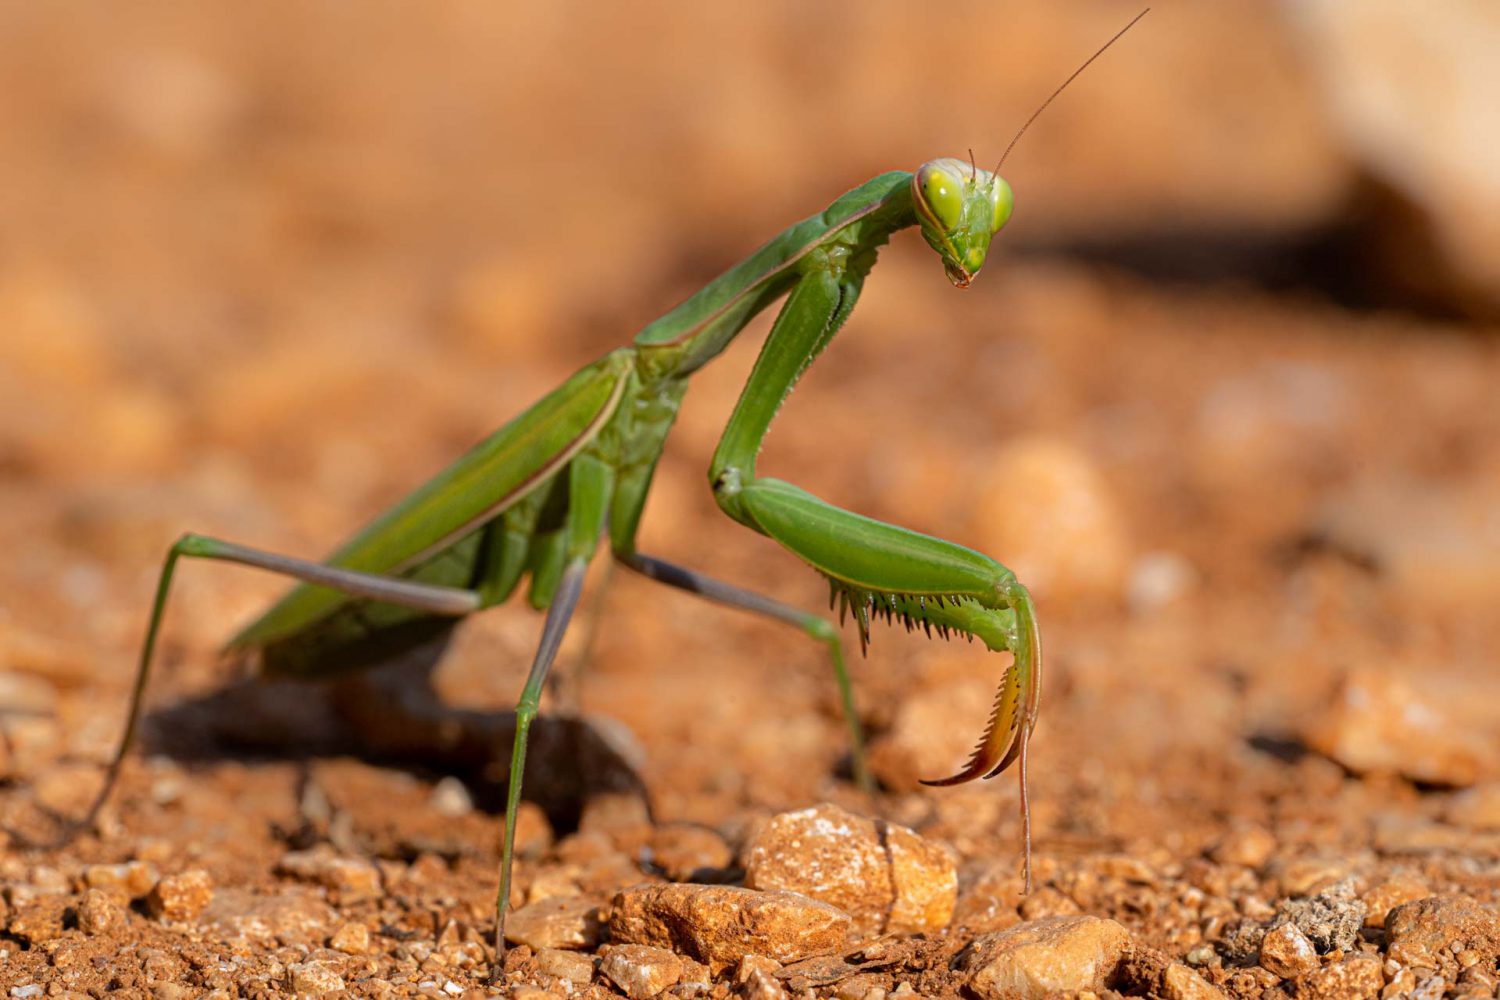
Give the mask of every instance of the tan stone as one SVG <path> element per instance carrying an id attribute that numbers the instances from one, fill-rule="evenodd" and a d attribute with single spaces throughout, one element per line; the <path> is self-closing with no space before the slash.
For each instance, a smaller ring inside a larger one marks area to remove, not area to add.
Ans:
<path id="1" fill-rule="evenodd" d="M 1391 910 L 1405 903 L 1433 895 L 1430 889 L 1424 882 L 1409 876 L 1399 875 L 1369 888 L 1361 897 L 1367 908 L 1363 926 L 1382 929 Z"/>
<path id="2" fill-rule="evenodd" d="M 775 961 L 762 956 L 750 955 L 742 959 L 735 973 L 734 980 L 737 994 L 744 1000 L 787 1000 L 789 994 L 776 975 L 781 967 Z"/>
<path id="3" fill-rule="evenodd" d="M 336 951 L 352 955 L 364 954 L 369 949 L 369 929 L 364 923 L 352 922 L 341 925 L 329 939 L 329 947 Z"/>
<path id="4" fill-rule="evenodd" d="M 83 870 L 82 881 L 87 887 L 104 890 L 120 898 L 132 899 L 144 896 L 153 888 L 160 877 L 155 865 L 142 861 L 133 861 L 125 864 L 101 864 L 89 865 Z"/>
<path id="5" fill-rule="evenodd" d="M 1259 964 L 1282 978 L 1293 978 L 1318 966 L 1318 957 L 1312 943 L 1295 924 L 1288 922 L 1269 930 L 1262 939 L 1259 955 Z"/>
<path id="6" fill-rule="evenodd" d="M 1309 745 L 1355 773 L 1397 773 L 1415 781 L 1455 786 L 1468 786 L 1495 768 L 1495 752 L 1400 678 L 1376 670 L 1356 670 L 1345 676 L 1328 708 L 1304 730 L 1304 738 Z"/>
<path id="7" fill-rule="evenodd" d="M 1208 982 L 1193 969 L 1182 963 L 1172 963 L 1167 968 L 1163 976 L 1163 995 L 1166 1000 L 1223 1000 L 1224 996 L 1223 992 Z"/>
<path id="8" fill-rule="evenodd" d="M 1361 1000 L 1378 997 L 1384 983 L 1381 961 L 1377 956 L 1360 953 L 1348 956 L 1341 961 L 1305 973 L 1292 982 L 1292 995 L 1299 1000 Z"/>
<path id="9" fill-rule="evenodd" d="M 1500 10 L 1485 0 L 1442 5 L 1442 18 L 1430 18 L 1431 9 L 1398 0 L 1369 0 L 1351 5 L 1340 0 L 1310 0 L 1287 6 L 1283 21 L 1294 32 L 1332 133 L 1365 174 L 1391 192 L 1380 213 L 1386 224 L 1369 237 L 1369 259 L 1394 261 L 1383 271 L 1372 272 L 1370 281 L 1387 281 L 1458 310 L 1495 315 L 1500 305 L 1500 180 L 1494 175 L 1492 141 L 1500 122 L 1493 95 L 1500 91 L 1500 73 L 1489 55 L 1500 48 Z M 1394 256 L 1395 247 L 1406 245 L 1417 231 L 1424 241 L 1420 259 Z M 1462 527 L 1449 537 L 1465 541 L 1449 547 L 1460 552 L 1475 546 Z M 1402 525 L 1395 533 L 1408 533 L 1420 525 Z"/>
<path id="10" fill-rule="evenodd" d="M 1390 910 L 1385 922 L 1388 957 L 1402 964 L 1442 970 L 1454 963 L 1453 954 L 1467 949 L 1475 951 L 1492 961 L 1500 952 L 1500 914 L 1468 897 L 1460 895 L 1440 895 L 1405 903 Z"/>
<path id="11" fill-rule="evenodd" d="M 1278 895 L 1293 897 L 1304 897 L 1311 896 L 1325 888 L 1348 877 L 1349 873 L 1345 861 L 1338 858 L 1313 856 L 1296 858 L 1279 858 L 1267 865 L 1267 874 L 1272 878 Z"/>
<path id="12" fill-rule="evenodd" d="M 1127 930 L 1117 922 L 1089 915 L 1045 917 L 976 939 L 959 957 L 960 968 L 971 973 L 969 988 L 985 1000 L 1010 1000 L 1016 996 L 1041 998 L 1051 992 L 1097 991 L 1107 988 L 1131 939 Z"/>
<path id="13" fill-rule="evenodd" d="M 124 925 L 126 918 L 125 910 L 111 893 L 101 889 L 90 888 L 86 890 L 78 907 L 78 922 L 80 927 L 86 934 L 93 935 L 103 934 L 115 930 Z"/>
<path id="14" fill-rule="evenodd" d="M 576 987 L 585 985 L 592 980 L 594 972 L 594 958 L 576 951 L 548 948 L 544 948 L 536 951 L 535 958 L 538 969 L 545 975 L 571 983 Z"/>
<path id="15" fill-rule="evenodd" d="M 300 996 L 319 996 L 323 994 L 344 990 L 346 985 L 342 977 L 326 965 L 317 961 L 307 962 L 287 965 L 286 983 L 294 993 Z"/>
<path id="16" fill-rule="evenodd" d="M 850 917 L 835 906 L 787 891 L 759 892 L 742 887 L 673 884 L 635 886 L 616 894 L 609 922 L 610 936 L 616 941 L 672 948 L 707 963 L 715 973 L 751 954 L 763 955 L 784 963 L 837 950 L 845 944 L 850 926 Z"/>
<path id="17" fill-rule="evenodd" d="M 703 879 L 709 873 L 721 871 L 729 867 L 733 860 L 733 852 L 718 833 L 706 827 L 684 823 L 674 823 L 656 827 L 649 843 L 650 856 L 653 863 L 672 881 L 687 882 Z"/>
<path id="18" fill-rule="evenodd" d="M 936 932 L 949 924 L 957 899 L 956 865 L 948 849 L 898 825 L 857 816 L 827 803 L 809 809 L 777 815 L 759 830 L 747 853 L 745 886 L 756 889 L 793 891 L 833 905 L 849 914 L 855 934 Z"/>
<path id="19" fill-rule="evenodd" d="M 975 487 L 974 518 L 969 534 L 980 551 L 1003 553 L 1006 562 L 1035 594 L 1056 598 L 1090 595 L 1118 598 L 1123 592 L 1132 545 L 1116 498 L 1092 457 L 1063 439 L 1037 436 L 1010 441 L 989 457 Z"/>
<path id="20" fill-rule="evenodd" d="M 640 944 L 607 945 L 602 951 L 599 972 L 616 985 L 632 1000 L 647 1000 L 679 982 L 683 970 L 681 960 L 669 950 Z"/>
<path id="21" fill-rule="evenodd" d="M 1217 863 L 1241 866 L 1257 870 L 1266 863 L 1277 846 L 1276 838 L 1270 831 L 1259 825 L 1245 825 L 1229 831 L 1207 850 L 1208 856 Z"/>
<path id="22" fill-rule="evenodd" d="M 200 924 L 212 927 L 225 938 L 242 938 L 259 941 L 276 940 L 286 945 L 311 944 L 325 940 L 337 917 L 316 891 L 293 886 L 268 895 L 260 895 L 232 887 L 226 887 L 215 892 L 213 900 L 201 915 Z"/>
<path id="23" fill-rule="evenodd" d="M 32 946 L 53 940 L 61 935 L 63 919 L 67 901 L 63 896 L 46 895 L 37 898 L 19 908 L 8 918 L 7 931 L 10 935 Z"/>
<path id="24" fill-rule="evenodd" d="M 603 924 L 602 908 L 597 901 L 584 897 L 551 897 L 511 911 L 506 918 L 505 937 L 513 944 L 524 944 L 534 949 L 555 948 L 588 949 L 595 947 L 602 938 Z"/>
<path id="25" fill-rule="evenodd" d="M 339 906 L 378 897 L 382 892 L 379 870 L 370 862 L 364 859 L 339 856 L 324 844 L 310 850 L 289 852 L 276 863 L 278 873 L 320 885 L 329 890 L 330 901 Z"/>
<path id="26" fill-rule="evenodd" d="M 147 911 L 159 919 L 173 921 L 185 921 L 197 918 L 213 899 L 213 883 L 208 873 L 200 869 L 194 869 L 179 874 L 162 878 L 146 897 Z"/>
<path id="27" fill-rule="evenodd" d="M 1447 817 L 1450 822 L 1475 830 L 1500 830 L 1500 782 L 1490 781 L 1471 788 L 1455 796 L 1446 811 Z"/>

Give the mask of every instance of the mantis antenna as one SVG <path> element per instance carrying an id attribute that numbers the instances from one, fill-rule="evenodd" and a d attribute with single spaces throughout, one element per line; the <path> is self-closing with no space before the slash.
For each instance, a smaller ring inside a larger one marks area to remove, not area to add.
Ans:
<path id="1" fill-rule="evenodd" d="M 1017 131 L 1005 149 L 994 172 L 998 173 L 1009 154 L 1021 137 L 1030 126 L 1063 91 L 1070 84 L 1093 62 L 1118 40 L 1152 9 L 1148 7 L 1140 12 L 1073 72 L 1037 109 Z"/>

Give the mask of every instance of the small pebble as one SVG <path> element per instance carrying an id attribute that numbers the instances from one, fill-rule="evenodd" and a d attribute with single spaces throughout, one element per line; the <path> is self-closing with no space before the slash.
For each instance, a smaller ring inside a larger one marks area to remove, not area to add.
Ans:
<path id="1" fill-rule="evenodd" d="M 1257 869 L 1265 864 L 1277 847 L 1276 838 L 1271 832 L 1258 825 L 1238 826 L 1224 834 L 1207 852 L 1209 857 L 1217 863 L 1234 865 Z"/>
<path id="2" fill-rule="evenodd" d="M 277 873 L 320 885 L 329 890 L 330 901 L 337 905 L 346 905 L 379 897 L 382 891 L 379 870 L 366 859 L 340 856 L 324 844 L 310 850 L 289 852 L 280 858 L 276 867 Z"/>
<path id="3" fill-rule="evenodd" d="M 431 792 L 429 801 L 433 810 L 440 815 L 450 818 L 459 818 L 471 814 L 474 808 L 472 797 L 467 786 L 459 779 L 450 775 L 442 778 L 434 786 Z"/>
<path id="4" fill-rule="evenodd" d="M 162 878 L 146 897 L 146 908 L 151 915 L 165 921 L 186 921 L 195 919 L 212 901 L 214 892 L 212 880 L 206 871 L 194 869 L 179 874 Z"/>
<path id="5" fill-rule="evenodd" d="M 1269 930 L 1262 939 L 1259 954 L 1259 964 L 1279 976 L 1288 980 L 1319 966 L 1318 957 L 1312 943 L 1294 923 L 1289 922 Z"/>
<path id="6" fill-rule="evenodd" d="M 678 982 L 682 972 L 682 964 L 679 958 L 669 950 L 638 944 L 608 945 L 601 950 L 599 972 L 614 983 L 632 1000 L 648 1000 Z"/>
<path id="7" fill-rule="evenodd" d="M 286 981 L 291 990 L 298 994 L 309 994 L 314 996 L 344 990 L 346 986 L 343 978 L 323 963 L 316 961 L 301 962 L 287 965 Z"/>
<path id="8" fill-rule="evenodd" d="M 10 916 L 6 928 L 10 935 L 33 946 L 54 940 L 62 934 L 66 900 L 60 897 L 49 895 L 38 898 L 20 907 Z"/>
<path id="9" fill-rule="evenodd" d="M 1447 819 L 1452 823 L 1474 830 L 1500 830 L 1500 782 L 1489 781 L 1470 788 L 1454 796 L 1446 811 Z"/>
<path id="10" fill-rule="evenodd" d="M 1170 964 L 1163 974 L 1162 991 L 1164 1000 L 1223 1000 L 1224 994 L 1216 987 L 1207 982 L 1198 972 L 1181 963 L 1174 962 Z"/>
<path id="11" fill-rule="evenodd" d="M 357 922 L 350 922 L 340 926 L 330 938 L 328 943 L 329 947 L 344 954 L 355 955 L 363 955 L 369 948 L 369 930 L 365 924 Z"/>
<path id="12" fill-rule="evenodd" d="M 677 882 L 713 881 L 732 865 L 734 852 L 718 833 L 706 827 L 688 823 L 673 823 L 656 827 L 647 848 L 651 862 L 671 880 Z"/>
<path id="13" fill-rule="evenodd" d="M 957 869 L 951 850 L 897 824 L 863 818 L 826 803 L 809 809 L 779 814 L 759 829 L 747 853 L 745 882 L 746 888 L 795 892 L 834 905 L 850 915 L 853 931 L 860 935 L 932 932 L 948 926 L 957 900 Z"/>
<path id="14" fill-rule="evenodd" d="M 603 935 L 602 908 L 596 900 L 576 897 L 553 897 L 529 904 L 508 914 L 505 929 L 507 941 L 517 944 L 524 944 L 535 950 L 548 948 L 591 949 L 598 945 Z"/>
<path id="15" fill-rule="evenodd" d="M 1130 534 L 1114 493 L 1094 458 L 1086 451 L 1062 439 L 1040 435 L 1013 439 L 986 456 L 974 486 L 973 519 L 967 535 L 981 551 L 1005 553 L 1006 562 L 1036 595 L 1063 599 L 1086 595 L 1117 598 L 1124 592 L 1131 547 Z"/>
<path id="16" fill-rule="evenodd" d="M 1295 1000 L 1349 1000 L 1353 998 L 1373 998 L 1379 995 L 1384 983 L 1381 961 L 1375 956 L 1361 953 L 1347 956 L 1341 961 L 1312 970 L 1292 981 L 1291 992 Z"/>
<path id="17" fill-rule="evenodd" d="M 1492 961 L 1500 954 L 1500 913 L 1463 895 L 1440 895 L 1405 903 L 1391 910 L 1385 921 L 1388 957 L 1404 965 L 1456 971 L 1455 951 L 1471 949 Z"/>
<path id="18" fill-rule="evenodd" d="M 576 987 L 590 983 L 594 974 L 594 959 L 590 956 L 573 951 L 550 948 L 544 948 L 536 950 L 535 959 L 538 968 L 543 974 L 571 983 Z"/>
<path id="19" fill-rule="evenodd" d="M 1360 897 L 1366 908 L 1364 926 L 1368 928 L 1383 928 L 1391 910 L 1405 903 L 1431 896 L 1432 892 L 1426 884 L 1410 876 L 1399 875 L 1371 887 Z"/>
<path id="20" fill-rule="evenodd" d="M 1348 877 L 1348 869 L 1344 861 L 1336 858 L 1314 856 L 1298 858 L 1278 858 L 1267 865 L 1267 873 L 1273 881 L 1278 895 L 1292 897 L 1309 897 Z"/>
<path id="21" fill-rule="evenodd" d="M 284 945 L 311 945 L 323 942 L 336 924 L 337 916 L 317 891 L 290 885 L 268 895 L 228 886 L 216 891 L 212 902 L 201 916 L 200 922 L 226 938 L 244 938 L 258 941 L 275 940 Z"/>
<path id="22" fill-rule="evenodd" d="M 704 962 L 716 973 L 750 954 L 764 955 L 783 963 L 840 949 L 846 942 L 850 924 L 849 915 L 830 905 L 789 891 L 759 892 L 743 887 L 678 884 L 634 886 L 615 895 L 608 926 L 613 940 L 669 948 Z"/>
<path id="23" fill-rule="evenodd" d="M 1131 942 L 1129 932 L 1117 922 L 1091 915 L 1045 917 L 975 939 L 955 960 L 959 969 L 970 972 L 969 989 L 985 1000 L 1011 1000 L 1015 997 L 1040 998 L 1055 992 L 1101 991 L 1107 987 Z"/>
<path id="24" fill-rule="evenodd" d="M 78 907 L 78 920 L 80 929 L 90 935 L 104 934 L 117 929 L 125 924 L 125 911 L 112 894 L 102 889 L 90 888 L 85 891 Z"/>
<path id="25" fill-rule="evenodd" d="M 1126 602 L 1131 611 L 1138 615 L 1150 614 L 1170 604 L 1191 591 L 1198 582 L 1200 574 L 1185 557 L 1173 552 L 1149 552 L 1139 557 L 1131 567 L 1126 587 Z"/>
<path id="26" fill-rule="evenodd" d="M 590 795 L 586 800 L 579 822 L 579 833 L 603 833 L 616 849 L 634 855 L 652 836 L 654 828 L 646 802 L 639 793 L 621 792 Z"/>
<path id="27" fill-rule="evenodd" d="M 787 1000 L 787 991 L 775 974 L 781 969 L 780 963 L 763 956 L 747 955 L 740 962 L 733 977 L 736 991 L 743 1000 Z"/>
<path id="28" fill-rule="evenodd" d="M 127 900 L 143 897 L 155 886 L 160 877 L 157 868 L 149 862 L 137 860 L 122 864 L 96 864 L 87 866 L 83 871 L 82 881 L 86 886 L 107 891 Z"/>

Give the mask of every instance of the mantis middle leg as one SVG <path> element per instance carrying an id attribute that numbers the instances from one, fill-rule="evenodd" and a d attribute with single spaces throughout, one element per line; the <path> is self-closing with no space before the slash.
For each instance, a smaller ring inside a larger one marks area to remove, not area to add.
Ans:
<path id="1" fill-rule="evenodd" d="M 876 786 L 866 764 L 864 733 L 859 718 L 838 632 L 831 622 L 821 616 L 805 612 L 762 595 L 718 580 L 701 573 L 652 557 L 636 553 L 617 554 L 618 560 L 631 569 L 649 578 L 727 606 L 751 612 L 798 627 L 827 646 L 838 686 L 841 706 L 850 735 L 852 767 L 856 783 L 867 793 L 873 794 Z"/>

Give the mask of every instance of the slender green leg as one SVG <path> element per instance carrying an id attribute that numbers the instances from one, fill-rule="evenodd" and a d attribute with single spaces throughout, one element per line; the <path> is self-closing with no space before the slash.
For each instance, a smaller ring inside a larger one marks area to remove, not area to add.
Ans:
<path id="1" fill-rule="evenodd" d="M 529 728 L 538 711 L 540 696 L 549 670 L 555 658 L 570 619 L 578 602 L 587 565 L 586 559 L 578 558 L 569 563 L 562 575 L 548 611 L 538 649 L 526 683 L 516 708 L 516 728 L 510 763 L 501 865 L 500 886 L 496 901 L 495 968 L 497 972 L 501 967 L 505 949 L 504 923 L 509 902 L 516 821 L 522 787 Z"/>
<path id="2" fill-rule="evenodd" d="M 602 565 L 598 580 L 591 593 L 582 603 L 581 615 L 582 635 L 578 642 L 576 655 L 568 665 L 551 673 L 549 688 L 555 706 L 559 711 L 575 713 L 581 712 L 580 695 L 584 676 L 592 661 L 614 573 L 614 561 L 606 560 Z"/>
<path id="3" fill-rule="evenodd" d="M 827 646 L 834 673 L 851 742 L 853 771 L 858 786 L 868 794 L 874 794 L 875 786 L 866 763 L 864 733 L 859 719 L 838 633 L 833 624 L 820 616 L 808 613 L 751 591 L 728 584 L 703 574 L 653 557 L 633 553 L 617 557 L 627 567 L 649 578 L 675 588 L 697 594 L 717 603 L 758 614 L 798 627 Z"/>
<path id="4" fill-rule="evenodd" d="M 135 678 L 124 731 L 101 788 L 86 813 L 62 833 L 64 842 L 93 823 L 115 786 L 138 727 L 158 636 L 179 557 L 188 557 L 230 562 L 263 569 L 350 594 L 442 615 L 462 616 L 480 607 L 480 597 L 472 591 L 425 584 L 357 572 L 259 550 L 205 536 L 187 533 L 171 546 L 162 566 Z"/>

